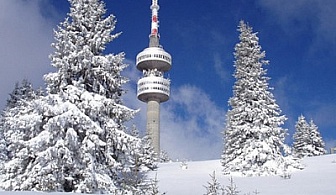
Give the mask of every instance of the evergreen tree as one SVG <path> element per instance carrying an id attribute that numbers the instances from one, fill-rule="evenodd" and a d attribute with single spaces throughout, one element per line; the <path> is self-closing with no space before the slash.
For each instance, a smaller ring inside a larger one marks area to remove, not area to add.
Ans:
<path id="1" fill-rule="evenodd" d="M 22 80 L 21 84 L 18 82 L 16 83 L 14 88 L 12 92 L 8 95 L 10 96 L 9 99 L 7 99 L 6 109 L 8 109 L 20 106 L 20 103 L 24 103 L 24 101 L 22 100 L 29 101 L 35 99 L 42 95 L 44 95 L 43 94 L 42 90 L 34 90 L 32 83 L 25 79 L 23 80 Z"/>
<path id="2" fill-rule="evenodd" d="M 227 185 L 225 189 L 226 195 L 238 195 L 239 193 L 238 189 L 232 177 L 230 177 L 229 182 L 230 182 L 228 186 Z"/>
<path id="3" fill-rule="evenodd" d="M 6 122 L 5 118 L 9 117 L 13 117 L 17 116 L 20 112 L 20 107 L 22 107 L 26 106 L 27 102 L 37 99 L 44 94 L 41 90 L 34 90 L 32 85 L 28 80 L 24 79 L 21 83 L 17 82 L 14 87 L 13 91 L 9 94 L 9 98 L 7 99 L 7 103 L 5 108 L 1 114 L 0 119 L 0 168 L 1 172 L 3 171 L 3 167 L 4 163 L 7 159 L 7 151 L 4 133 Z"/>
<path id="4" fill-rule="evenodd" d="M 130 134 L 131 135 L 137 138 L 139 138 L 139 142 L 134 142 L 132 146 L 132 153 L 130 154 L 134 155 L 133 159 L 136 161 L 133 165 L 146 165 L 147 168 L 151 170 L 155 170 L 157 167 L 157 158 L 154 149 L 151 145 L 151 141 L 149 137 L 147 135 L 141 138 L 140 139 L 140 134 L 138 130 L 135 125 L 132 125 L 132 130 Z"/>
<path id="5" fill-rule="evenodd" d="M 29 101 L 23 106 L 10 109 L 4 121 L 4 132 L 8 153 L 8 159 L 4 166 L 4 178 L 0 186 L 6 190 L 20 190 L 59 191 L 89 193 L 110 193 L 123 194 L 140 189 L 133 189 L 131 184 L 125 182 L 123 173 L 135 173 L 131 171 L 137 162 L 132 152 L 140 146 L 140 139 L 126 133 L 126 127 L 124 123 L 132 119 L 136 111 L 122 105 L 121 95 L 124 93 L 121 87 L 128 80 L 119 74 L 128 66 L 123 63 L 124 53 L 116 54 L 104 54 L 105 46 L 120 34 L 111 34 L 115 27 L 116 22 L 113 15 L 106 16 L 105 4 L 100 0 L 69 0 L 71 6 L 69 16 L 58 28 L 55 32 L 55 43 L 52 45 L 56 51 L 50 56 L 52 64 L 58 71 L 44 75 L 48 90 L 46 96 Z M 148 165 L 142 161 L 137 166 L 138 173 L 148 170 Z M 11 112 L 15 109 L 19 110 L 19 114 L 14 118 Z"/>
<path id="6" fill-rule="evenodd" d="M 130 155 L 132 156 L 132 163 L 123 165 L 121 166 L 127 166 L 127 168 L 124 168 L 123 177 L 124 186 L 135 194 L 140 193 L 140 194 L 147 191 L 149 193 L 152 191 L 151 186 L 153 186 L 155 182 L 147 178 L 147 175 L 144 174 L 144 168 L 149 171 L 150 170 L 155 170 L 157 167 L 157 162 L 155 153 L 147 137 L 140 138 L 139 131 L 134 124 L 131 129 L 130 135 L 131 135 L 138 139 L 138 141 L 132 143 L 130 151 Z M 145 184 L 149 187 L 142 188 Z"/>
<path id="7" fill-rule="evenodd" d="M 293 140 L 293 145 L 294 155 L 299 158 L 301 158 L 311 156 L 315 156 L 325 154 L 326 151 L 325 151 L 324 147 L 325 145 L 319 132 L 318 128 L 314 123 L 312 119 L 309 124 L 303 115 L 302 115 L 298 117 L 298 120 L 295 126 L 296 131 L 295 132 L 293 136 L 294 142 Z"/>
<path id="8" fill-rule="evenodd" d="M 1 181 L 1 177 L 3 169 L 4 162 L 7 160 L 7 156 L 6 143 L 4 139 L 3 128 L 3 123 L 2 116 L 0 116 L 0 179 Z"/>
<path id="9" fill-rule="evenodd" d="M 224 195 L 224 191 L 225 192 L 223 187 L 218 181 L 215 175 L 215 170 L 211 176 L 210 174 L 211 180 L 212 181 L 208 182 L 208 184 L 206 187 L 205 185 L 206 191 L 205 195 Z"/>
<path id="10" fill-rule="evenodd" d="M 312 152 L 313 156 L 315 156 L 322 155 L 326 153 L 325 146 L 325 144 L 317 126 L 315 124 L 311 118 L 310 124 L 309 122 L 310 130 L 310 134 L 311 142 L 313 150 Z"/>
<path id="11" fill-rule="evenodd" d="M 293 136 L 293 152 L 295 157 L 301 158 L 309 154 L 309 152 L 306 147 L 308 145 L 309 141 L 309 126 L 304 116 L 302 115 L 298 117 L 298 121 L 296 123 L 295 128 L 296 130 Z"/>
<path id="12" fill-rule="evenodd" d="M 172 161 L 168 154 L 165 150 L 161 150 L 160 155 L 160 163 L 164 163 L 171 162 Z"/>
<path id="13" fill-rule="evenodd" d="M 238 29 L 240 42 L 236 44 L 234 53 L 235 59 L 234 65 L 235 69 L 234 76 L 236 79 L 233 89 L 233 96 L 229 100 L 229 104 L 230 108 L 227 113 L 226 126 L 224 132 L 224 148 L 221 161 L 225 173 L 237 171 L 249 176 L 256 175 L 260 175 L 277 174 L 280 167 L 284 166 L 284 159 L 282 153 L 286 131 L 281 126 L 287 118 L 281 114 L 281 111 L 275 100 L 268 83 L 269 78 L 266 75 L 266 70 L 262 67 L 268 64 L 268 61 L 264 60 L 265 56 L 265 52 L 261 50 L 257 33 L 252 32 L 252 27 L 241 21 Z"/>

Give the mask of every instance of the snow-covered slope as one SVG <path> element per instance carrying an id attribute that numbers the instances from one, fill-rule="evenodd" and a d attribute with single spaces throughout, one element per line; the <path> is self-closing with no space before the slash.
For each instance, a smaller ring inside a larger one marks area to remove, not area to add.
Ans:
<path id="1" fill-rule="evenodd" d="M 336 155 L 326 155 L 322 156 L 306 158 L 301 161 L 305 167 L 304 170 L 291 173 L 291 179 L 284 179 L 280 176 L 258 177 L 232 177 L 239 190 L 241 195 L 248 194 L 248 193 L 252 194 L 257 191 L 264 195 L 332 195 L 336 194 Z M 181 169 L 181 163 L 173 163 L 161 164 L 157 173 L 157 178 L 159 181 L 159 187 L 161 192 L 167 192 L 167 194 L 178 195 L 200 195 L 205 194 L 206 190 L 204 186 L 206 186 L 208 181 L 212 181 L 209 175 L 216 171 L 216 177 L 222 185 L 226 186 L 229 185 L 229 180 L 230 176 L 224 176 L 221 172 L 221 165 L 219 160 L 215 160 L 211 161 L 188 162 L 188 169 Z"/>
<path id="2" fill-rule="evenodd" d="M 291 179 L 284 179 L 278 176 L 260 177 L 232 177 L 239 190 L 241 195 L 252 194 L 257 191 L 262 195 L 336 195 L 336 154 L 306 158 L 302 162 L 306 168 L 304 170 L 291 173 Z M 181 163 L 170 163 L 160 164 L 158 171 L 152 173 L 153 178 L 156 176 L 159 181 L 159 187 L 161 192 L 167 192 L 167 195 L 200 195 L 205 194 L 206 190 L 205 187 L 211 179 L 209 175 L 216 171 L 216 177 L 222 185 L 227 186 L 229 183 L 230 176 L 223 176 L 221 173 L 221 165 L 219 160 L 215 160 L 211 161 L 187 162 L 187 169 L 181 169 Z M 34 195 L 44 194 L 45 193 L 29 192 L 0 192 L 0 195 L 11 195 L 15 194 Z M 50 195 L 59 194 L 59 195 L 64 193 L 47 193 Z"/>

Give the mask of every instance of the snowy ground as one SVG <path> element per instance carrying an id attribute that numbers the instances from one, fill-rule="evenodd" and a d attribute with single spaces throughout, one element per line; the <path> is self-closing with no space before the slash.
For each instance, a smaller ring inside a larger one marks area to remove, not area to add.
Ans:
<path id="1" fill-rule="evenodd" d="M 291 173 L 291 179 L 284 179 L 278 176 L 266 177 L 232 177 L 239 190 L 241 195 L 250 193 L 251 195 L 258 191 L 262 195 L 332 195 L 336 194 L 336 155 L 326 155 L 324 156 L 306 158 L 302 161 L 306 168 L 302 171 L 298 171 Z M 167 194 L 180 195 L 201 195 L 206 192 L 205 187 L 211 179 L 209 175 L 216 171 L 216 177 L 222 185 L 227 186 L 229 183 L 230 176 L 223 176 L 221 173 L 221 167 L 219 159 L 212 161 L 190 162 L 189 161 L 187 170 L 181 169 L 181 163 L 161 164 L 157 176 L 159 183 L 160 192 L 167 192 Z"/>
<path id="2" fill-rule="evenodd" d="M 239 190 L 241 195 L 250 193 L 252 195 L 256 190 L 262 195 L 332 195 L 336 194 L 336 155 L 326 155 L 324 156 L 306 158 L 302 161 L 306 168 L 302 171 L 298 171 L 291 174 L 291 179 L 284 179 L 278 176 L 270 177 L 232 177 Z M 216 171 L 216 177 L 224 186 L 228 185 L 230 176 L 223 176 L 221 173 L 221 166 L 219 160 L 210 161 L 188 162 L 188 166 L 186 170 L 181 168 L 181 163 L 171 163 L 161 164 L 158 171 L 152 174 L 155 176 L 156 174 L 159 181 L 159 187 L 161 192 L 167 192 L 168 195 L 203 195 L 206 191 L 204 187 L 211 179 L 209 175 Z M 29 195 L 38 195 L 44 193 L 30 192 L 0 192 L 0 195 L 16 195 L 20 194 Z M 48 193 L 48 195 L 61 194 L 63 193 Z"/>

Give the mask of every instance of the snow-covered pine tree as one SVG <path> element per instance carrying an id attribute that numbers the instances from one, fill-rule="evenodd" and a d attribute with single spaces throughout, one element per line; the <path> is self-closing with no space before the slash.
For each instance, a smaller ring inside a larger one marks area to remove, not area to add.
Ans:
<path id="1" fill-rule="evenodd" d="M 225 193 L 224 188 L 217 179 L 215 174 L 215 170 L 211 176 L 210 174 L 211 180 L 210 182 L 209 180 L 207 186 L 205 186 L 206 190 L 206 193 L 203 195 L 224 195 Z"/>
<path id="2" fill-rule="evenodd" d="M 0 114 L 0 180 L 1 182 L 1 177 L 3 169 L 4 163 L 7 159 L 7 155 L 6 144 L 4 139 L 3 124 L 2 116 Z"/>
<path id="3" fill-rule="evenodd" d="M 26 106 L 27 102 L 29 102 L 33 100 L 37 99 L 44 93 L 40 90 L 34 90 L 34 89 L 31 83 L 27 79 L 23 79 L 21 83 L 17 82 L 14 87 L 13 91 L 9 94 L 9 97 L 5 106 L 5 108 L 1 114 L 0 119 L 0 172 L 4 171 L 3 166 L 5 162 L 8 158 L 7 155 L 8 155 L 7 150 L 4 133 L 5 133 L 6 126 L 8 125 L 6 121 L 8 117 L 14 117 L 20 114 L 20 107 L 22 107 Z M 22 132 L 20 133 L 24 133 L 26 132 Z"/>
<path id="4" fill-rule="evenodd" d="M 113 15 L 106 16 L 105 4 L 100 0 L 69 0 L 71 6 L 69 16 L 58 28 L 55 32 L 55 43 L 52 45 L 56 51 L 50 56 L 52 64 L 58 71 L 46 75 L 47 92 L 46 96 L 28 102 L 20 108 L 20 114 L 15 117 L 8 117 L 5 122 L 6 127 L 4 131 L 9 157 L 4 166 L 5 177 L 0 186 L 6 190 L 62 191 L 88 193 L 112 193 L 116 194 L 127 193 L 122 173 L 129 172 L 135 161 L 131 153 L 139 139 L 126 133 L 126 127 L 124 123 L 132 118 L 136 111 L 122 105 L 121 95 L 123 94 L 122 84 L 126 83 L 127 79 L 121 76 L 121 71 L 128 66 L 123 63 L 124 53 L 116 54 L 104 54 L 105 46 L 120 34 L 111 34 L 115 27 L 116 22 Z M 139 165 L 139 171 L 143 171 L 144 164 Z"/>
<path id="5" fill-rule="evenodd" d="M 303 115 L 302 115 L 298 117 L 298 120 L 295 126 L 296 131 L 295 132 L 293 136 L 294 141 L 293 142 L 293 152 L 295 157 L 301 158 L 311 156 L 315 156 L 325 154 L 326 151 L 325 151 L 324 147 L 325 145 L 323 140 L 319 132 L 318 128 L 314 123 L 312 119 L 309 124 Z"/>
<path id="6" fill-rule="evenodd" d="M 9 107 L 5 108 L 1 123 L 5 144 L 6 157 L 1 174 L 3 179 L 0 183 L 0 188 L 7 190 L 29 190 L 29 188 L 24 188 L 25 183 L 29 181 L 29 176 L 25 172 L 35 158 L 35 154 L 31 151 L 35 148 L 27 145 L 35 145 L 44 149 L 42 145 L 40 147 L 38 141 L 32 139 L 39 134 L 42 124 L 42 117 L 35 108 L 39 107 L 41 96 L 40 98 L 28 100 L 28 99 L 18 99 L 14 108 L 11 103 Z"/>
<path id="7" fill-rule="evenodd" d="M 317 156 L 322 155 L 326 153 L 325 146 L 325 144 L 319 130 L 317 126 L 313 121 L 312 118 L 309 124 L 310 130 L 310 136 L 311 142 L 313 149 L 312 154 L 314 155 L 312 156 Z"/>
<path id="8" fill-rule="evenodd" d="M 158 163 L 157 155 L 155 152 L 153 147 L 152 146 L 149 136 L 146 135 L 140 139 L 140 143 L 136 148 L 135 146 L 134 151 L 139 151 L 133 153 L 136 154 L 137 163 L 144 165 L 151 170 L 155 170 L 157 167 L 157 161 Z"/>
<path id="9" fill-rule="evenodd" d="M 233 89 L 233 96 L 229 100 L 229 106 L 232 108 L 227 111 L 226 126 L 224 132 L 224 147 L 221 159 L 224 173 L 235 172 L 240 172 L 244 175 L 252 176 L 255 175 L 268 175 L 276 174 L 284 164 L 284 158 L 282 153 L 286 131 L 281 126 L 287 118 L 281 114 L 281 111 L 275 100 L 268 83 L 269 78 L 266 75 L 266 70 L 262 67 L 269 63 L 265 59 L 265 52 L 261 50 L 259 43 L 259 39 L 250 26 L 241 20 L 238 29 L 240 42 L 236 44 L 234 53 L 235 59 L 234 65 L 235 69 L 234 76 L 236 79 Z"/>
<path id="10" fill-rule="evenodd" d="M 158 160 L 156 156 L 157 156 L 151 143 L 152 143 L 149 136 L 147 135 L 140 137 L 140 135 L 139 131 L 134 124 L 132 127 L 131 135 L 137 138 L 139 138 L 139 142 L 136 143 L 136 145 L 133 145 L 132 154 L 135 157 L 133 158 L 136 162 L 135 165 L 145 165 L 148 169 L 153 170 L 157 169 L 157 164 Z"/>
<path id="11" fill-rule="evenodd" d="M 160 156 L 160 161 L 159 159 L 160 163 L 164 163 L 171 162 L 172 161 L 167 152 L 168 151 L 162 150 L 161 149 Z"/>
<path id="12" fill-rule="evenodd" d="M 240 191 L 238 191 L 238 189 L 232 177 L 230 177 L 229 182 L 229 186 L 228 184 L 225 188 L 226 195 L 238 195 Z"/>
<path id="13" fill-rule="evenodd" d="M 133 137 L 139 138 L 139 142 L 135 143 L 137 145 L 133 145 L 132 154 L 135 157 L 132 159 L 136 160 L 137 164 L 136 162 L 135 165 L 146 165 L 147 168 L 151 170 L 155 170 L 157 167 L 157 163 L 158 161 L 156 155 L 152 146 L 151 145 L 151 141 L 149 137 L 150 136 L 144 135 L 146 136 L 140 137 L 140 134 L 138 129 L 137 129 L 135 125 L 133 125 L 131 130 L 130 135 L 135 136 Z"/>
<path id="14" fill-rule="evenodd" d="M 149 179 L 143 170 L 145 168 L 148 170 L 154 170 L 157 168 L 157 164 L 156 155 L 147 137 L 140 138 L 140 134 L 138 130 L 135 125 L 132 125 L 130 134 L 136 138 L 138 138 L 138 142 L 132 142 L 130 153 L 132 157 L 133 162 L 129 164 L 121 165 L 123 166 L 127 166 L 127 168 L 124 168 L 125 172 L 123 172 L 123 181 L 128 189 L 135 194 L 140 194 L 146 192 L 151 193 L 151 187 L 154 185 L 155 181 Z"/>
<path id="15" fill-rule="evenodd" d="M 12 92 L 8 95 L 10 96 L 7 100 L 6 108 L 4 109 L 9 109 L 14 107 L 18 107 L 22 100 L 30 101 L 31 100 L 43 95 L 43 94 L 42 90 L 34 90 L 32 83 L 26 79 L 25 79 L 21 81 L 21 85 L 19 82 L 16 83 L 14 88 Z"/>
<path id="16" fill-rule="evenodd" d="M 301 158 L 308 155 L 309 153 L 307 146 L 309 142 L 309 125 L 303 115 L 302 115 L 298 117 L 298 121 L 296 123 L 295 128 L 296 130 L 293 136 L 293 155 L 296 157 Z"/>

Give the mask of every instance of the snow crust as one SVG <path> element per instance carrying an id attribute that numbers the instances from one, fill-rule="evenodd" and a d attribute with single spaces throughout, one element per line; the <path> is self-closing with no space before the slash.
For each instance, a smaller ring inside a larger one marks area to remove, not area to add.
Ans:
<path id="1" fill-rule="evenodd" d="M 241 195 L 250 193 L 251 194 L 256 191 L 263 195 L 318 195 L 329 195 L 336 194 L 336 155 L 323 155 L 325 156 L 311 157 L 304 158 L 302 162 L 306 169 L 290 173 L 292 174 L 290 179 L 285 179 L 279 176 L 251 177 L 232 176 L 233 179 L 239 190 Z M 160 164 L 157 174 L 157 178 L 159 181 L 159 190 L 168 194 L 179 195 L 186 195 L 190 194 L 195 195 L 200 195 L 205 194 L 207 182 L 211 180 L 210 176 L 215 170 L 216 174 L 216 177 L 223 187 L 229 185 L 230 176 L 222 174 L 222 167 L 219 159 L 210 161 L 188 162 L 188 169 L 181 169 L 181 163 L 176 163 Z"/>
<path id="2" fill-rule="evenodd" d="M 302 162 L 305 166 L 304 170 L 293 172 L 290 179 L 284 179 L 279 176 L 255 177 L 246 177 L 232 176 L 233 179 L 239 190 L 241 195 L 250 193 L 251 194 L 256 191 L 263 195 L 331 195 L 336 194 L 336 187 L 335 183 L 336 179 L 336 154 L 328 155 L 314 157 L 310 157 L 304 158 Z M 169 195 L 200 195 L 205 194 L 207 182 L 211 180 L 210 176 L 215 170 L 216 174 L 216 177 L 221 184 L 225 186 L 229 185 L 229 179 L 231 176 L 221 174 L 222 168 L 219 160 L 213 160 L 211 161 L 205 161 L 187 162 L 187 167 L 181 167 L 182 163 L 180 162 L 168 163 L 160 164 L 158 171 L 150 173 L 152 177 L 156 177 L 159 181 L 159 189 L 161 193 L 165 192 Z M 18 194 L 29 195 L 36 195 L 47 194 L 40 192 L 0 192 L 0 195 L 14 195 Z M 46 193 L 51 195 L 66 194 L 70 194 L 68 193 Z"/>

